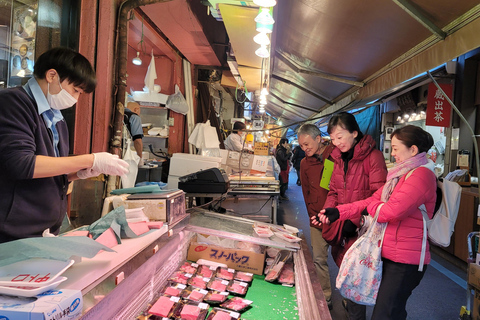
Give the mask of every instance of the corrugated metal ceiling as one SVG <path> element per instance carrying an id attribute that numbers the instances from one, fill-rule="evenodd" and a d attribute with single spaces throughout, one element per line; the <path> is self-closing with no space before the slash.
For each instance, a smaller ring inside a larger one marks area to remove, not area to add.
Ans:
<path id="1" fill-rule="evenodd" d="M 438 42 L 447 41 L 452 34 L 462 27 L 479 19 L 480 5 L 478 0 L 453 1 L 449 0 L 279 0 L 274 12 L 275 23 L 268 69 L 271 93 L 268 97 L 267 112 L 290 123 L 307 119 L 345 98 L 395 66 L 405 62 Z M 262 81 L 261 74 L 262 60 L 253 54 L 258 46 L 252 40 L 256 34 L 254 20 L 259 8 L 254 8 L 251 1 L 238 1 L 241 5 L 232 5 L 232 0 L 224 1 L 218 0 L 213 9 L 220 11 L 238 67 L 239 72 L 249 91 L 260 89 Z M 216 66 L 224 62 L 213 59 L 207 43 L 202 36 L 200 27 L 194 23 L 191 13 L 186 7 L 187 0 L 175 0 L 169 3 L 148 6 L 146 13 L 192 63 Z"/>

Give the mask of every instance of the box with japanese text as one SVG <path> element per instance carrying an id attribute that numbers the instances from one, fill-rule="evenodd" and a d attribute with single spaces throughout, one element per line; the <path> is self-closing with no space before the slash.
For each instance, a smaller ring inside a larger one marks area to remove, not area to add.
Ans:
<path id="1" fill-rule="evenodd" d="M 62 289 L 64 290 L 51 290 L 30 298 L 0 295 L 0 320 L 72 320 L 80 318 L 82 314 L 83 304 L 83 298 L 80 290 Z"/>
<path id="2" fill-rule="evenodd" d="M 190 245 L 187 256 L 187 260 L 196 261 L 199 259 L 204 259 L 225 264 L 230 268 L 241 271 L 253 273 L 258 275 L 262 275 L 265 261 L 265 253 L 257 253 L 252 251 L 219 247 L 219 246 L 197 243 L 194 238 Z"/>
<path id="3" fill-rule="evenodd" d="M 470 263 L 468 266 L 468 283 L 473 286 L 478 290 L 480 290 L 480 265 L 478 265 L 474 263 Z"/>

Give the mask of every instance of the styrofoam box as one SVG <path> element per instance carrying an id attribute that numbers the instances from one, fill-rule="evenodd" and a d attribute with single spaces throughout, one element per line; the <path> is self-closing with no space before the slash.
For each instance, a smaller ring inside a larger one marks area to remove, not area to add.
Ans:
<path id="1" fill-rule="evenodd" d="M 81 317 L 83 306 L 83 298 L 80 290 L 63 289 L 61 290 L 51 290 L 31 298 L 23 298 L 11 296 L 0 295 L 0 319 L 31 320 L 64 319 L 73 320 Z"/>
<path id="2" fill-rule="evenodd" d="M 168 175 L 167 185 L 167 189 L 178 189 L 179 176 Z"/>
<path id="3" fill-rule="evenodd" d="M 170 163 L 169 175 L 180 177 L 186 175 L 197 172 L 198 171 L 216 167 L 219 168 L 222 161 L 222 157 L 209 157 L 198 155 L 189 154 L 183 153 L 174 153 L 171 158 Z"/>

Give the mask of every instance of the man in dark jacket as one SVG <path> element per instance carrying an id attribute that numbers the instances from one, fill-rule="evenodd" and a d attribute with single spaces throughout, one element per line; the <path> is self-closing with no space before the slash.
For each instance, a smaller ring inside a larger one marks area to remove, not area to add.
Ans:
<path id="1" fill-rule="evenodd" d="M 22 87 L 6 89 L 0 92 L 0 107 L 2 111 L 0 124 L 0 243 L 30 237 L 41 237 L 45 230 L 57 235 L 67 211 L 67 189 L 70 181 L 97 176 L 102 173 L 114 175 L 122 175 L 128 173 L 128 163 L 111 154 L 104 152 L 74 156 L 68 156 L 69 150 L 68 128 L 60 110 L 72 107 L 83 92 L 89 93 L 93 91 L 96 85 L 95 73 L 89 61 L 79 53 L 67 48 L 53 48 L 42 54 L 35 63 L 34 76 Z"/>
<path id="2" fill-rule="evenodd" d="M 288 180 L 289 168 L 290 168 L 289 164 L 289 160 L 291 156 L 290 147 L 286 138 L 282 138 L 279 143 L 276 149 L 276 158 L 277 162 L 281 169 L 280 176 L 280 200 L 289 200 L 285 193 L 288 187 Z"/>
<path id="3" fill-rule="evenodd" d="M 303 124 L 298 131 L 298 139 L 300 147 L 304 150 L 306 157 L 301 161 L 300 172 L 301 177 L 303 194 L 309 217 L 316 216 L 323 208 L 328 192 L 328 190 L 320 186 L 320 182 L 322 178 L 325 160 L 329 158 L 334 146 L 332 145 L 327 145 L 326 141 L 322 139 L 320 130 L 314 124 Z M 311 242 L 314 265 L 326 300 L 329 308 L 332 308 L 331 295 L 332 293 L 328 266 L 327 262 L 328 256 L 328 245 L 322 235 L 322 225 L 318 226 L 310 225 Z"/>
<path id="4" fill-rule="evenodd" d="M 305 153 L 300 146 L 301 145 L 299 145 L 295 147 L 293 151 L 292 162 L 294 168 L 295 168 L 297 175 L 297 180 L 296 184 L 299 186 L 301 185 L 300 172 L 300 164 L 304 157 L 305 157 Z"/>

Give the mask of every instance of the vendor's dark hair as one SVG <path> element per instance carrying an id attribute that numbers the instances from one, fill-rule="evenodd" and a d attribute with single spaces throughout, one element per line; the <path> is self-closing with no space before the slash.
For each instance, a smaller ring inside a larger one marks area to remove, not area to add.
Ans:
<path id="1" fill-rule="evenodd" d="M 245 130 L 246 126 L 243 122 L 239 121 L 236 121 L 233 126 L 233 133 L 238 133 L 238 131 L 240 131 Z"/>
<path id="2" fill-rule="evenodd" d="M 57 47 L 44 52 L 36 61 L 34 67 L 34 74 L 36 78 L 44 79 L 48 70 L 55 69 L 58 73 L 61 81 L 67 80 L 75 86 L 80 88 L 87 93 L 93 92 L 97 83 L 95 71 L 89 61 L 82 55 L 69 48 Z"/>
<path id="3" fill-rule="evenodd" d="M 413 145 L 417 146 L 419 153 L 426 152 L 433 146 L 434 142 L 432 135 L 418 126 L 410 125 L 405 126 L 397 129 L 391 134 L 391 138 L 395 137 L 399 140 L 406 146 L 409 148 L 413 146 Z"/>
<path id="4" fill-rule="evenodd" d="M 360 129 L 358 124 L 355 118 L 352 114 L 345 112 L 340 112 L 340 113 L 333 115 L 330 119 L 328 125 L 327 131 L 330 135 L 332 133 L 334 128 L 338 125 L 344 129 L 352 133 L 356 130 L 358 134 L 355 140 L 359 141 L 363 138 L 363 134 Z"/>

